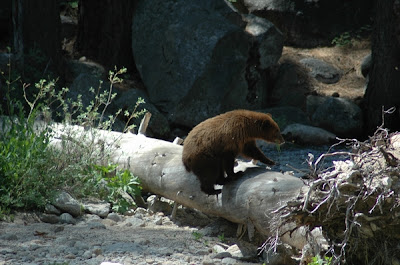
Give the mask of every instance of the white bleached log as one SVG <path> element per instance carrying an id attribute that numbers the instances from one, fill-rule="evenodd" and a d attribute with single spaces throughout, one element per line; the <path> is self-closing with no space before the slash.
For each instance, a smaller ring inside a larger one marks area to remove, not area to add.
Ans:
<path id="1" fill-rule="evenodd" d="M 256 228 L 262 234 L 270 236 L 269 227 L 273 211 L 299 194 L 300 190 L 305 188 L 303 181 L 290 175 L 272 171 L 257 166 L 251 163 L 239 162 L 236 170 L 245 170 L 244 176 L 238 180 L 234 181 L 223 186 L 222 193 L 218 196 L 208 196 L 200 190 L 200 184 L 196 176 L 186 170 L 182 162 L 182 146 L 165 141 L 147 137 L 143 135 L 127 134 L 94 129 L 86 130 L 78 126 L 70 126 L 54 125 L 53 130 L 53 137 L 51 143 L 55 146 L 60 146 L 61 140 L 73 136 L 78 142 L 89 141 L 100 143 L 99 150 L 111 147 L 110 158 L 111 162 L 117 164 L 122 168 L 129 170 L 140 179 L 144 190 L 163 196 L 185 206 L 197 209 L 205 213 L 219 216 L 236 223 Z"/>

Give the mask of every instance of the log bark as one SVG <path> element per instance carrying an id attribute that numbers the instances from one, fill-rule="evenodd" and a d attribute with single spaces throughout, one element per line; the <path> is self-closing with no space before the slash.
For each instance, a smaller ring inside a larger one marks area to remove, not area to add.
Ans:
<path id="1" fill-rule="evenodd" d="M 168 142 L 147 137 L 143 135 L 125 134 L 114 132 L 89 129 L 85 131 L 82 127 L 76 126 L 65 127 L 61 125 L 53 126 L 53 136 L 51 144 L 55 146 L 61 146 L 62 139 L 67 139 L 64 135 L 71 135 L 81 143 L 85 137 L 85 141 L 99 142 L 99 150 L 104 149 L 104 145 L 112 148 L 110 159 L 112 163 L 116 163 L 122 168 L 129 170 L 140 179 L 143 189 L 165 197 L 185 206 L 197 209 L 205 213 L 222 217 L 230 221 L 247 226 L 251 229 L 255 227 L 258 231 L 266 236 L 270 235 L 269 227 L 271 219 L 270 213 L 289 200 L 296 198 L 300 191 L 305 188 L 303 181 L 290 175 L 272 171 L 257 166 L 249 162 L 240 162 L 235 170 L 245 171 L 244 177 L 223 186 L 221 195 L 215 196 L 208 196 L 200 190 L 200 184 L 196 176 L 186 170 L 182 162 L 182 146 Z"/>

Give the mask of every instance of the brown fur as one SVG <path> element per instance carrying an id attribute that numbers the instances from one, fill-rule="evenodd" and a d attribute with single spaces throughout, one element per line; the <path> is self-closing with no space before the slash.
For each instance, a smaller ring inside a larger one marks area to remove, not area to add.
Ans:
<path id="1" fill-rule="evenodd" d="M 182 160 L 187 170 L 193 172 L 198 178 L 201 184 L 202 191 L 210 195 L 215 194 L 219 194 L 221 190 L 214 190 L 214 184 L 226 184 L 228 180 L 239 177 L 241 173 L 234 173 L 234 165 L 236 156 L 240 154 L 245 157 L 257 160 L 269 165 L 274 165 L 275 163 L 264 155 L 256 145 L 255 139 L 261 139 L 266 141 L 280 144 L 284 142 L 279 127 L 269 114 L 245 110 L 234 110 L 206 120 L 194 127 L 185 140 L 183 149 Z"/>

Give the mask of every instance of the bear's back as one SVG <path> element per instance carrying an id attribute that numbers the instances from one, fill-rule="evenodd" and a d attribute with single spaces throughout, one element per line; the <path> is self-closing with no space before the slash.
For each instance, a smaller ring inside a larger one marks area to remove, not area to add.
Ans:
<path id="1" fill-rule="evenodd" d="M 251 140 L 248 130 L 249 130 L 248 123 L 248 117 L 252 112 L 244 110 L 234 110 L 208 119 L 202 122 L 192 129 L 184 141 L 184 156 L 194 156 L 200 154 L 217 155 L 224 152 L 229 151 L 236 153 L 239 151 L 246 140 Z"/>

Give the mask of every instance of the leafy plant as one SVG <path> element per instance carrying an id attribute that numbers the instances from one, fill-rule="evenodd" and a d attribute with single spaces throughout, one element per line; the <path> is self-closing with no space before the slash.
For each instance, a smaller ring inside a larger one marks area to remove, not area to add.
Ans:
<path id="1" fill-rule="evenodd" d="M 99 193 L 101 197 L 111 203 L 113 211 L 115 211 L 123 214 L 133 206 L 135 206 L 134 200 L 125 196 L 129 195 L 133 197 L 140 194 L 141 190 L 140 182 L 138 178 L 133 176 L 129 170 L 117 170 L 117 165 L 100 166 L 96 165 L 93 167 L 98 171 L 99 175 L 97 179 L 97 185 L 96 185 L 99 189 Z"/>
<path id="2" fill-rule="evenodd" d="M 345 46 L 351 44 L 351 40 L 352 38 L 350 34 L 350 32 L 345 32 L 341 34 L 341 35 L 334 38 L 331 43 L 337 46 Z"/>
<path id="3" fill-rule="evenodd" d="M 225 241 L 224 233 L 220 234 L 222 235 L 218 235 L 218 239 L 222 242 L 226 242 Z"/>
<path id="4" fill-rule="evenodd" d="M 312 257 L 312 259 L 311 263 L 308 263 L 308 265 L 330 265 L 332 261 L 332 257 L 329 257 L 325 256 L 322 258 L 321 259 L 320 255 L 315 255 L 317 256 Z"/>
<path id="5" fill-rule="evenodd" d="M 16 104 L 20 114 L 16 117 L 2 117 L 2 121 L 0 149 L 0 208 L 3 213 L 8 212 L 10 208 L 18 208 L 27 209 L 42 208 L 53 194 L 52 190 L 47 186 L 57 186 L 60 184 L 55 171 L 52 165 L 48 163 L 49 159 L 49 131 L 45 130 L 38 132 L 34 130 L 33 121 L 34 114 L 30 119 L 26 120 L 20 104 Z"/>
<path id="6" fill-rule="evenodd" d="M 371 25 L 367 25 L 363 26 L 357 30 L 353 31 L 348 31 L 344 32 L 340 35 L 334 38 L 331 42 L 333 44 L 340 47 L 347 46 L 351 44 L 353 39 L 362 39 L 364 35 L 368 35 L 371 33 L 372 29 Z"/>
<path id="7" fill-rule="evenodd" d="M 195 240 L 200 240 L 204 235 L 202 233 L 195 231 L 192 232 L 192 236 L 193 236 Z"/>
<path id="8" fill-rule="evenodd" d="M 42 79 L 33 86 L 26 84 L 22 85 L 23 98 L 28 107 L 23 107 L 22 102 L 15 99 L 11 96 L 11 91 L 16 90 L 15 84 L 20 80 L 19 76 L 13 80 L 10 71 L 7 77 L 2 73 L 7 85 L 5 110 L 0 109 L 0 113 L 9 115 L 0 118 L 0 219 L 15 209 L 41 209 L 51 200 L 58 190 L 67 190 L 77 197 L 88 195 L 98 195 L 93 192 L 93 187 L 97 187 L 103 197 L 111 202 L 115 211 L 123 212 L 133 205 L 123 194 L 135 195 L 140 193 L 140 185 L 137 178 L 132 176 L 129 171 L 116 170 L 116 166 L 92 166 L 100 162 L 106 164 L 109 150 L 105 147 L 100 150 L 93 130 L 89 130 L 77 138 L 68 132 L 61 138 L 61 148 L 56 149 L 49 145 L 52 134 L 51 127 L 46 123 L 39 130 L 35 124 L 35 120 L 40 117 L 47 122 L 52 121 L 52 113 L 68 124 L 83 124 L 90 128 L 110 129 L 117 116 L 106 116 L 106 110 L 116 95 L 112 91 L 114 84 L 123 81 L 118 77 L 127 70 L 123 69 L 110 72 L 110 88 L 103 93 L 93 90 L 94 100 L 85 110 L 80 96 L 75 102 L 66 98 L 68 87 L 56 92 L 55 86 L 56 80 L 50 81 Z M 145 102 L 139 99 L 133 113 L 124 113 L 129 117 L 139 117 L 144 111 L 136 112 L 136 107 Z M 126 126 L 127 130 L 134 126 Z"/>

